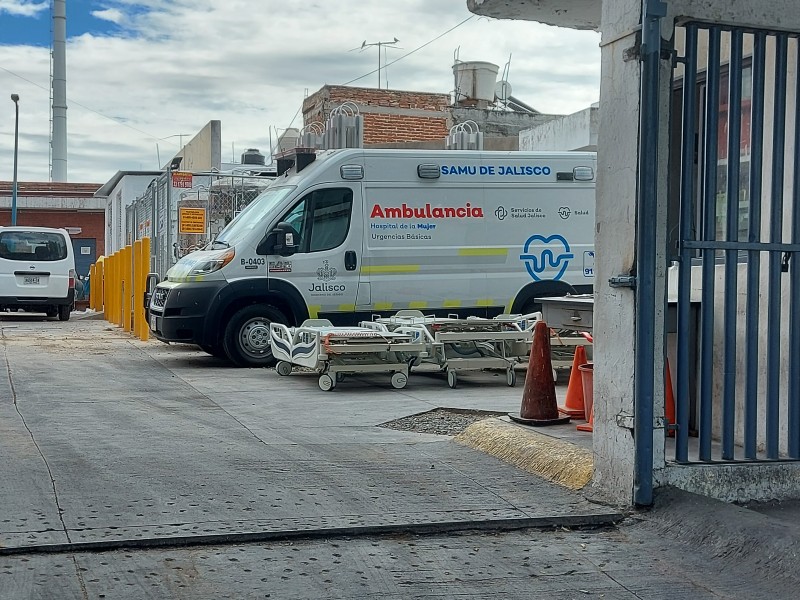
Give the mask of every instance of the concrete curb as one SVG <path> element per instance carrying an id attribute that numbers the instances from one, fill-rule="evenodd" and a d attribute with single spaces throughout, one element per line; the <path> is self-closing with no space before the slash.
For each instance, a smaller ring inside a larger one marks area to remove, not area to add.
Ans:
<path id="1" fill-rule="evenodd" d="M 554 516 L 445 522 L 323 528 L 293 530 L 214 534 L 132 539 L 6 547 L 0 548 L 0 556 L 37 554 L 95 553 L 131 549 L 178 548 L 193 546 L 224 545 L 295 540 L 309 541 L 334 538 L 375 537 L 403 534 L 420 535 L 435 535 L 475 531 L 488 532 L 501 532 L 528 529 L 582 528 L 587 529 L 614 526 L 625 518 L 622 513 L 609 512 L 601 514 L 577 514 Z"/>
<path id="2" fill-rule="evenodd" d="M 592 478 L 593 468 L 593 456 L 591 452 L 570 442 L 551 437 L 529 428 L 525 428 L 496 418 L 491 418 L 472 424 L 454 438 L 457 442 L 510 463 L 528 472 L 542 477 L 552 482 L 574 490 L 582 489 Z"/>

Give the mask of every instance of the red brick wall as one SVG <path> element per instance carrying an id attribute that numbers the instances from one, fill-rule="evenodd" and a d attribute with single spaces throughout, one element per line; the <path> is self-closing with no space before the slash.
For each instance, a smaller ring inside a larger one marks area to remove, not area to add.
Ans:
<path id="1" fill-rule="evenodd" d="M 364 145 L 399 142 L 442 140 L 448 135 L 448 120 L 450 105 L 450 98 L 448 94 L 438 94 L 340 86 L 326 86 L 306 99 L 303 105 L 303 115 L 305 124 L 317 121 L 324 124 L 332 109 L 347 101 L 355 102 L 359 107 L 364 118 Z M 398 110 L 395 114 L 369 112 L 369 106 L 378 106 Z M 420 111 L 430 111 L 431 117 L 419 115 Z M 404 111 L 414 111 L 413 114 L 404 114 Z"/>
<path id="2" fill-rule="evenodd" d="M 94 238 L 96 242 L 96 252 L 98 257 L 104 254 L 105 222 L 105 211 L 63 211 L 39 209 L 17 209 L 17 226 L 35 226 L 61 228 L 74 227 L 80 227 L 82 233 L 70 236 L 76 239 L 89 239 Z M 7 209 L 0 209 L 0 225 L 11 225 L 11 211 Z"/>

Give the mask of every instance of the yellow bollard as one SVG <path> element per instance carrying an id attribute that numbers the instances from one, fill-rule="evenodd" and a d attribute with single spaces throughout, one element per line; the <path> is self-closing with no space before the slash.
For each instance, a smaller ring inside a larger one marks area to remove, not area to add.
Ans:
<path id="1" fill-rule="evenodd" d="M 110 295 L 111 293 L 110 313 L 109 320 L 112 324 L 119 325 L 120 323 L 120 316 L 119 301 L 120 295 L 119 288 L 120 284 L 119 275 L 119 265 L 120 261 L 119 256 L 119 251 L 117 251 L 112 254 L 111 282 Z"/>
<path id="2" fill-rule="evenodd" d="M 133 319 L 133 327 L 132 331 L 135 336 L 139 337 L 141 329 L 141 322 L 144 317 L 142 303 L 142 297 L 143 293 L 142 286 L 142 245 L 141 240 L 136 240 L 133 245 L 133 269 L 132 273 L 133 293 L 132 305 Z"/>
<path id="3" fill-rule="evenodd" d="M 113 301 L 114 255 L 113 253 L 107 257 L 107 258 L 104 288 L 104 312 L 105 320 L 110 323 L 113 322 Z"/>
<path id="4" fill-rule="evenodd" d="M 90 310 L 95 310 L 94 301 L 95 295 L 91 293 L 93 285 L 96 281 L 95 264 L 91 264 L 89 271 L 89 288 L 90 292 L 88 300 L 88 305 Z"/>
<path id="5" fill-rule="evenodd" d="M 111 268 L 111 255 L 105 257 L 103 267 L 103 306 L 104 318 L 106 321 L 110 321 L 109 317 L 110 315 L 110 290 Z"/>
<path id="6" fill-rule="evenodd" d="M 95 266 L 95 273 L 97 280 L 97 287 L 90 287 L 90 293 L 95 297 L 95 310 L 100 311 L 104 311 L 105 275 L 105 257 L 101 256 L 98 260 Z"/>
<path id="7" fill-rule="evenodd" d="M 141 319 L 140 323 L 141 327 L 138 333 L 141 340 L 146 341 L 149 339 L 149 325 L 147 322 L 145 309 L 143 303 L 144 292 L 146 291 L 147 280 L 151 266 L 151 246 L 149 237 L 142 238 L 141 255 L 141 274 L 140 293 L 137 302 L 141 303 Z"/>
<path id="8" fill-rule="evenodd" d="M 121 252 L 122 261 L 121 268 L 121 288 L 122 293 L 121 304 L 121 324 L 124 331 L 131 331 L 132 311 L 132 300 L 133 296 L 132 285 L 132 247 L 129 245 L 123 248 Z"/>

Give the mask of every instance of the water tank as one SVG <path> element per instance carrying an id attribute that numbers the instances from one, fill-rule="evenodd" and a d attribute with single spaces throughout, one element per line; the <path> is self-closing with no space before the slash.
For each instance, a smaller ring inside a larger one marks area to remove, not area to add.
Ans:
<path id="1" fill-rule="evenodd" d="M 254 148 L 251 148 L 246 150 L 241 156 L 241 163 L 251 165 L 265 165 L 265 157 L 259 150 Z"/>
<path id="2" fill-rule="evenodd" d="M 455 100 L 457 104 L 487 104 L 494 100 L 494 92 L 499 66 L 489 62 L 471 61 L 469 62 L 457 62 L 453 67 L 456 95 Z"/>

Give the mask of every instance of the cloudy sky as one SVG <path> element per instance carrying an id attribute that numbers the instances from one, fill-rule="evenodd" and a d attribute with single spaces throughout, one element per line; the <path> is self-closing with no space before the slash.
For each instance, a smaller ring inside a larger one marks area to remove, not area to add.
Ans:
<path id="1" fill-rule="evenodd" d="M 462 61 L 479 60 L 499 64 L 501 75 L 510 58 L 508 73 L 514 96 L 543 112 L 568 113 L 583 109 L 599 98 L 599 37 L 597 33 L 554 28 L 529 22 L 494 20 L 471 15 L 464 0 L 322 0 L 303 3 L 285 0 L 66 0 L 67 13 L 68 181 L 105 183 L 117 170 L 158 169 L 175 152 L 211 119 L 221 119 L 223 160 L 239 159 L 244 148 L 268 149 L 271 137 L 291 126 L 302 126 L 299 110 L 304 97 L 326 84 L 378 87 L 378 48 L 357 49 L 363 44 L 399 39 L 398 48 L 385 50 L 386 69 L 382 69 L 381 88 L 447 93 L 454 89 L 452 65 L 456 56 Z M 10 93 L 20 94 L 19 180 L 48 181 L 51 15 L 50 0 L 0 0 L 0 180 L 12 179 L 14 111 Z"/>

